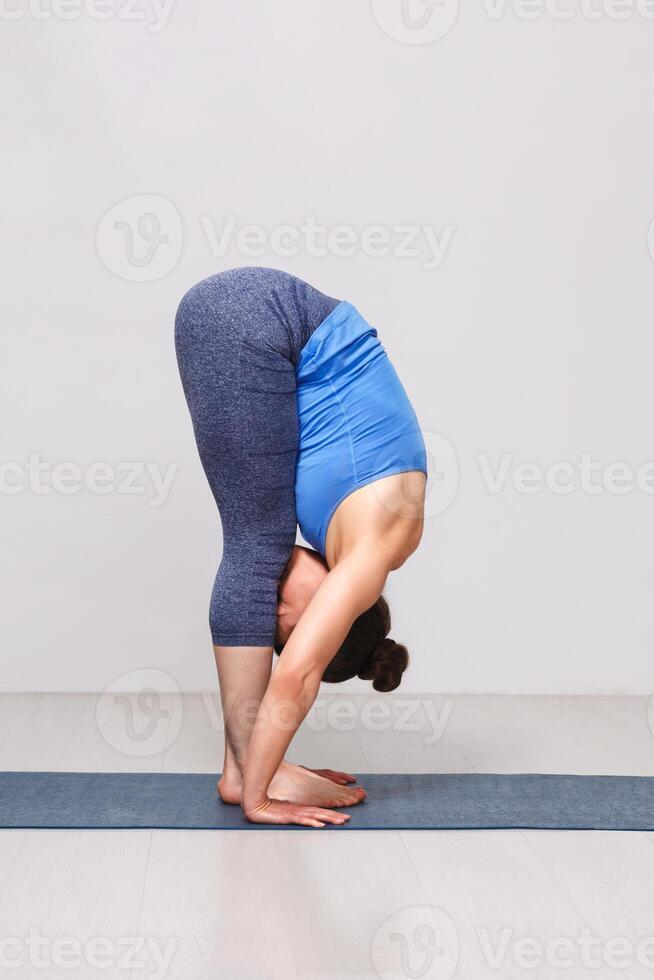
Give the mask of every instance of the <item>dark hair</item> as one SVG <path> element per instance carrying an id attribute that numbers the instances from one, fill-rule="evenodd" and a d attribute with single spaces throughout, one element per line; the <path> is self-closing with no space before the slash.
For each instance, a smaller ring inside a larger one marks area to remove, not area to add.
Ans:
<path id="1" fill-rule="evenodd" d="M 375 603 L 355 620 L 340 648 L 325 669 L 322 680 L 329 683 L 338 683 L 356 676 L 365 680 L 372 680 L 374 690 L 389 693 L 400 685 L 403 671 L 407 668 L 409 661 L 408 649 L 387 636 L 391 626 L 390 610 L 384 597 L 380 596 Z M 283 645 L 275 645 L 276 652 L 280 653 Z"/>

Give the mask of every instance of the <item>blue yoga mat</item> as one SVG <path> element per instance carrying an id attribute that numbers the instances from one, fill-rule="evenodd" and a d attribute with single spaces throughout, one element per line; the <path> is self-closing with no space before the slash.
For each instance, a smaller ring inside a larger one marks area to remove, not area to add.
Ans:
<path id="1" fill-rule="evenodd" d="M 363 774 L 359 779 L 369 793 L 366 802 L 348 809 L 352 819 L 337 830 L 542 828 L 547 829 L 654 830 L 654 777 L 534 774 Z M 238 806 L 225 805 L 216 797 L 216 775 L 208 774 L 23 772 L 0 772 L 0 828 L 63 828 L 270 829 L 246 822 Z M 272 829 L 302 829 L 276 826 Z"/>

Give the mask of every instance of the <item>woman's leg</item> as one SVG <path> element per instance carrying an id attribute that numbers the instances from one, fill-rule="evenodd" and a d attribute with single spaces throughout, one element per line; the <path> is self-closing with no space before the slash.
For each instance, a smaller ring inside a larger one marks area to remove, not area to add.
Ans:
<path id="1" fill-rule="evenodd" d="M 295 467 L 298 439 L 298 428 L 294 366 L 287 352 L 289 325 L 283 321 L 271 320 L 263 339 L 257 334 L 268 307 L 257 308 L 255 316 L 248 316 L 251 293 L 235 293 L 232 274 L 203 281 L 186 294 L 176 316 L 176 345 L 179 367 L 201 461 L 220 513 L 223 533 L 223 553 L 212 591 L 209 620 L 216 655 L 225 719 L 226 744 L 225 793 L 229 782 L 232 794 L 242 768 L 253 721 L 269 680 L 276 621 L 278 583 L 295 541 Z M 288 800 L 292 790 L 322 798 L 321 790 L 334 794 L 338 788 L 305 769 L 298 771 L 290 787 L 288 777 L 281 781 Z M 351 792 L 341 795 L 342 806 L 355 801 Z M 247 710 L 247 702 L 252 702 L 251 722 Z"/>
<path id="2" fill-rule="evenodd" d="M 245 762 L 249 740 L 260 703 L 265 693 L 271 673 L 272 650 L 252 647 L 227 647 L 215 646 L 214 650 L 219 679 L 225 731 L 225 751 L 223 769 L 217 789 L 224 803 L 240 804 Z M 302 804 L 330 807 L 354 806 L 366 796 L 362 787 L 347 787 L 355 779 L 350 774 L 329 770 L 315 771 L 283 762 L 272 782 L 270 789 L 271 798 Z"/>
<path id="3" fill-rule="evenodd" d="M 221 778 L 218 784 L 218 791 L 224 802 L 240 803 L 242 779 L 252 725 L 270 678 L 272 662 L 272 649 L 259 647 L 233 647 L 215 646 L 214 650 L 219 682 L 225 734 L 224 761 Z"/>
<path id="4" fill-rule="evenodd" d="M 296 526 L 294 481 L 298 439 L 295 371 L 292 362 L 275 348 L 278 341 L 271 324 L 269 346 L 261 339 L 253 336 L 247 308 L 241 310 L 230 292 L 228 274 L 225 286 L 221 275 L 194 286 L 182 300 L 176 316 L 176 348 L 182 382 L 192 420 L 199 455 L 220 514 L 223 540 L 222 556 L 212 590 L 209 619 L 214 646 L 271 648 L 275 636 L 278 582 L 295 542 Z"/>

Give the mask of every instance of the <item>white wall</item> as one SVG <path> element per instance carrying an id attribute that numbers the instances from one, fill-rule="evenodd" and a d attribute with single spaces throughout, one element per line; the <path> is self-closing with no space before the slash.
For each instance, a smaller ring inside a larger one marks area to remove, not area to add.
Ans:
<path id="1" fill-rule="evenodd" d="M 217 515 L 197 458 L 174 359 L 172 323 L 177 300 L 193 282 L 223 268 L 245 264 L 278 265 L 357 305 L 376 325 L 412 397 L 443 478 L 434 486 L 422 549 L 390 583 L 396 635 L 414 652 L 407 691 L 646 692 L 651 691 L 654 470 L 635 470 L 654 458 L 652 385 L 654 269 L 647 233 L 654 214 L 654 155 L 649 94 L 654 83 L 654 8 L 594 0 L 595 19 L 572 0 L 552 4 L 535 19 L 499 0 L 430 8 L 411 0 L 424 26 L 403 27 L 400 0 L 175 3 L 163 11 L 142 2 L 128 20 L 125 0 L 110 2 L 101 21 L 90 0 L 60 8 L 17 0 L 2 7 L 5 141 L 2 162 L 3 211 L 2 442 L 2 688 L 6 690 L 96 690 L 143 666 L 166 671 L 186 691 L 215 687 L 205 610 L 221 544 Z M 631 492 L 587 492 L 579 478 L 571 493 L 520 493 L 509 474 L 501 492 L 489 493 L 483 465 L 496 469 L 504 455 L 545 468 L 555 461 L 622 461 L 634 471 Z M 29 486 L 29 455 L 46 465 L 69 463 L 68 487 L 92 478 L 91 463 L 151 465 L 174 476 L 158 507 L 151 476 L 137 479 L 142 492 L 61 492 L 62 470 L 39 473 L 43 493 Z M 302 227 L 309 218 L 330 229 L 345 224 L 360 233 L 380 224 L 393 241 L 388 255 L 374 255 L 365 234 L 344 257 L 333 242 L 320 257 Z M 297 254 L 282 255 L 273 239 L 256 257 L 232 242 L 221 254 L 216 243 L 231 216 L 238 227 L 294 228 Z M 433 260 L 424 233 L 414 234 L 413 255 L 401 254 L 394 228 L 426 226 L 442 249 Z M 152 244 L 151 225 L 135 223 L 149 211 L 168 240 Z"/>

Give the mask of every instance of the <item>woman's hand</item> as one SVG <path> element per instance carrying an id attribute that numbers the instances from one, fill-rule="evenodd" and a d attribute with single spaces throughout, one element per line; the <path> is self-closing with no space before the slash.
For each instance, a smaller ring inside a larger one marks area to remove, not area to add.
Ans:
<path id="1" fill-rule="evenodd" d="M 350 815 L 319 807 L 294 804 L 289 802 L 266 799 L 262 804 L 253 807 L 243 808 L 244 815 L 249 822 L 268 824 L 294 824 L 319 828 L 323 827 L 328 823 L 338 825 L 342 825 L 350 819 Z"/>
<path id="2" fill-rule="evenodd" d="M 368 548 L 361 548 L 342 560 L 328 573 L 304 610 L 287 643 L 271 676 L 266 693 L 260 705 L 248 747 L 243 780 L 244 811 L 247 816 L 252 804 L 268 799 L 271 783 L 282 762 L 293 737 L 316 699 L 325 669 L 342 643 L 355 619 L 371 605 L 381 593 L 388 573 L 388 568 L 381 558 L 372 563 Z"/>

